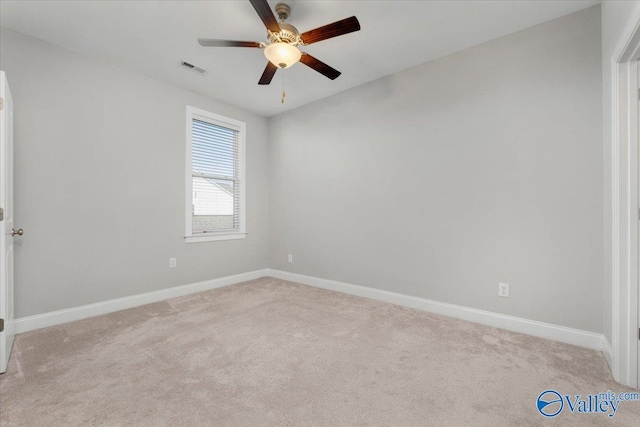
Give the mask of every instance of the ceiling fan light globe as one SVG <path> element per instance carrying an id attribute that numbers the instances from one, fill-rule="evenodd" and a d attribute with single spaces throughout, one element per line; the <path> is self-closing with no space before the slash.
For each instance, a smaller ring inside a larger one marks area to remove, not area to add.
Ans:
<path id="1" fill-rule="evenodd" d="M 277 43 L 272 43 L 265 47 L 264 52 L 266 58 L 274 65 L 280 68 L 287 68 L 296 63 L 300 60 L 302 54 L 298 48 L 285 42 L 275 42 Z"/>

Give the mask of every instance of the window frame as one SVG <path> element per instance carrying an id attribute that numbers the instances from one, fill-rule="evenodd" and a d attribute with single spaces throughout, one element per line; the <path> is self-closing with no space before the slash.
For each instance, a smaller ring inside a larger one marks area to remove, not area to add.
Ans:
<path id="1" fill-rule="evenodd" d="M 186 226 L 185 242 L 190 243 L 242 239 L 246 237 L 246 187 L 245 182 L 246 178 L 245 167 L 246 129 L 246 123 L 241 121 L 187 105 L 186 112 L 186 172 L 185 176 L 186 186 L 185 214 Z M 194 235 L 192 230 L 193 220 L 193 197 L 192 141 L 192 122 L 194 118 L 203 121 L 220 126 L 228 127 L 238 131 L 238 140 L 239 170 L 238 179 L 240 198 L 239 227 L 239 231 L 213 231 L 203 235 Z"/>

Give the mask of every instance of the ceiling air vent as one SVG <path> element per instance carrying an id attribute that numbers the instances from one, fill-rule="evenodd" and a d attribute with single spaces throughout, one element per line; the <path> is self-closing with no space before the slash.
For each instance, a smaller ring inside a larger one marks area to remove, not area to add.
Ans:
<path id="1" fill-rule="evenodd" d="M 186 61 L 182 60 L 179 65 L 184 68 L 199 74 L 203 75 L 207 73 L 207 70 L 203 68 L 196 65 L 190 63 Z"/>

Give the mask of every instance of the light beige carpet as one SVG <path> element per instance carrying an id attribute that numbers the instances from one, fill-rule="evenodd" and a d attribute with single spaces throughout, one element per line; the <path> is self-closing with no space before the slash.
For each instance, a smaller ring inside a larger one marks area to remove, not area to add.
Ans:
<path id="1" fill-rule="evenodd" d="M 258 280 L 24 334 L 17 337 L 8 372 L 0 377 L 2 426 L 134 425 L 139 426 L 292 426 L 305 425 L 472 426 L 560 425 L 565 426 L 604 425 L 640 425 L 640 402 L 621 402 L 614 419 L 601 414 L 572 414 L 565 410 L 556 419 L 545 419 L 536 410 L 536 399 L 542 391 L 552 388 L 569 395 L 629 390 L 612 381 L 604 358 L 598 352 L 365 299 L 268 278 Z"/>

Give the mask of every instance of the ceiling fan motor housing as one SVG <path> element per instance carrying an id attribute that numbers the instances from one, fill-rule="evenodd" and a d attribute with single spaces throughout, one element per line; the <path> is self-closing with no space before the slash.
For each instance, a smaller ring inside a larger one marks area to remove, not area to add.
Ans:
<path id="1" fill-rule="evenodd" d="M 295 46 L 301 43 L 300 35 L 298 30 L 294 26 L 287 23 L 281 22 L 279 25 L 281 29 L 280 32 L 276 33 L 269 32 L 268 36 L 270 43 L 283 42 L 288 43 Z"/>

